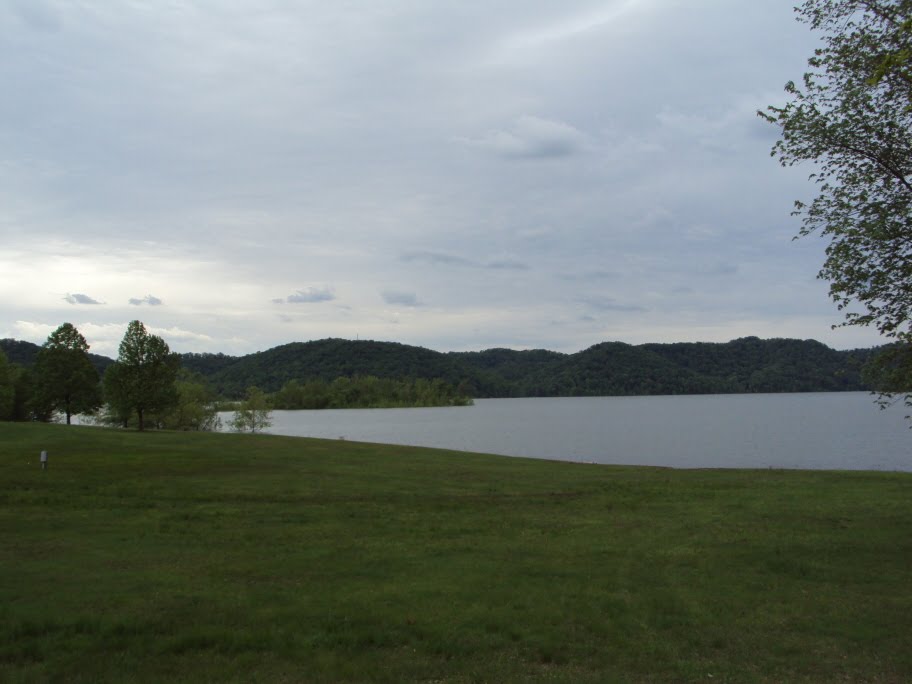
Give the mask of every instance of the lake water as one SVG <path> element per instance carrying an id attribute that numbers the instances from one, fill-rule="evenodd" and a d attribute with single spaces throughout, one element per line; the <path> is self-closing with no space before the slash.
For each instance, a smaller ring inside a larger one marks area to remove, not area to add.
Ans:
<path id="1" fill-rule="evenodd" d="M 899 470 L 912 471 L 912 435 L 904 406 L 898 405 L 881 411 L 868 393 L 809 393 L 631 397 L 480 399 L 471 407 L 302 411 L 274 411 L 270 433 L 430 447 L 546 459 L 691 468 L 770 468 Z"/>

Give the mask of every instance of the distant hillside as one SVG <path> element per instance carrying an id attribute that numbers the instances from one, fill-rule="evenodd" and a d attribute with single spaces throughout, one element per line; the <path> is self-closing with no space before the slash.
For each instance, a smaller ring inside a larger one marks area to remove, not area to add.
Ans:
<path id="1" fill-rule="evenodd" d="M 338 339 L 326 339 L 318 341 L 291 343 L 238 358 L 200 355 L 184 355 L 185 365 L 207 377 L 217 391 L 228 396 L 241 396 L 248 386 L 255 385 L 268 392 L 278 391 L 289 380 L 321 379 L 329 382 L 339 377 L 365 376 L 370 375 L 382 378 L 440 378 L 456 386 L 464 378 L 460 367 L 444 354 L 423 348 L 389 342 L 357 341 Z M 207 365 L 214 370 L 210 373 L 205 372 Z"/>
<path id="2" fill-rule="evenodd" d="M 255 385 L 268 392 L 276 392 L 288 381 L 374 375 L 381 378 L 442 379 L 474 397 L 577 396 L 867 390 L 861 379 L 861 368 L 879 349 L 836 351 L 814 340 L 745 338 L 725 343 L 688 343 L 631 345 L 618 342 L 604 342 L 571 355 L 544 350 L 519 351 L 499 348 L 476 352 L 440 352 L 400 343 L 335 339 L 291 343 L 241 357 L 218 354 L 182 354 L 183 366 L 205 377 L 218 393 L 233 398 L 242 396 L 248 386 Z M 30 366 L 39 347 L 33 343 L 0 339 L 0 347 L 12 362 Z M 113 360 L 90 354 L 94 364 L 102 372 Z"/>
<path id="3" fill-rule="evenodd" d="M 762 340 L 756 337 L 746 337 L 724 344 L 699 343 L 647 344 L 643 347 L 682 367 L 725 384 L 722 391 L 739 392 L 772 392 L 839 391 L 866 389 L 861 378 L 861 368 L 876 353 L 877 349 L 836 351 L 815 340 L 777 339 Z"/>
<path id="4" fill-rule="evenodd" d="M 25 367 L 29 367 L 33 365 L 37 354 L 42 346 L 29 342 L 10 339 L 0 339 L 0 350 L 2 350 L 10 363 L 14 363 Z M 89 353 L 89 357 L 91 361 L 100 374 L 103 374 L 105 369 L 114 361 L 107 357 L 95 354 Z"/>
<path id="5" fill-rule="evenodd" d="M 383 378 L 440 378 L 478 397 L 576 396 L 866 390 L 859 371 L 876 350 L 836 351 L 816 341 L 748 337 L 726 343 L 692 343 L 631 345 L 608 341 L 571 355 L 545 350 L 518 351 L 506 349 L 443 353 L 399 343 L 334 339 L 289 344 L 242 357 L 218 355 L 184 355 L 185 366 L 206 376 L 219 393 L 239 397 L 248 385 L 256 385 L 269 392 L 277 391 L 287 381 L 371 375 Z"/>

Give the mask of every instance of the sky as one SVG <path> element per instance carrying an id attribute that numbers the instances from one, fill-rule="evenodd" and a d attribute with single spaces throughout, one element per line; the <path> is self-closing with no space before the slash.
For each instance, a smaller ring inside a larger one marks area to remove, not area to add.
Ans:
<path id="1" fill-rule="evenodd" d="M 783 169 L 769 153 L 779 131 L 756 116 L 756 110 L 785 102 L 784 84 L 802 74 L 819 38 L 795 18 L 792 0 L 334 0 L 7 0 L 0 4 L 0 300 L 0 336 L 42 343 L 63 321 L 76 324 L 95 352 L 115 357 L 128 322 L 137 318 L 178 352 L 250 353 L 287 343 L 332 337 L 395 341 L 443 351 L 543 348 L 570 353 L 601 342 L 728 341 L 742 336 L 812 338 L 839 349 L 879 345 L 876 330 L 832 327 L 843 319 L 816 275 L 824 259 L 825 238 L 793 239 L 801 224 L 791 213 L 794 200 L 813 198 L 812 166 Z"/>

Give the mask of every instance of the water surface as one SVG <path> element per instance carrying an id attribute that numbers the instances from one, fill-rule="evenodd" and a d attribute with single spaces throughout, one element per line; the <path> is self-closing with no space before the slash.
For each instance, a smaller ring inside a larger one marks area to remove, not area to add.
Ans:
<path id="1" fill-rule="evenodd" d="M 421 446 L 548 459 L 690 468 L 694 467 L 912 470 L 912 435 L 903 405 L 880 411 L 868 393 L 765 394 L 571 398 L 479 399 L 470 407 L 301 411 L 275 411 L 269 433 Z"/>

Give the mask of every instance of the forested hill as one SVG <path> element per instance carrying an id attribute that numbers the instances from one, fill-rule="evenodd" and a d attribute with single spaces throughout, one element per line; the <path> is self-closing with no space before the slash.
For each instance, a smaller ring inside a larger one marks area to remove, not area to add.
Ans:
<path id="1" fill-rule="evenodd" d="M 814 340 L 744 338 L 725 343 L 689 343 L 632 345 L 608 341 L 572 355 L 543 350 L 518 351 L 498 348 L 479 352 L 439 352 L 399 343 L 334 339 L 292 343 L 239 358 L 220 354 L 183 354 L 184 367 L 205 377 L 220 394 L 229 397 L 240 397 L 253 384 L 268 392 L 278 391 L 286 382 L 370 375 L 382 378 L 442 379 L 474 397 L 573 396 L 867 390 L 861 379 L 861 367 L 878 349 L 836 351 Z M 30 366 L 39 346 L 12 340 L 0 340 L 0 347 L 12 362 Z M 112 360 L 92 355 L 96 366 L 102 368 Z"/>
<path id="2" fill-rule="evenodd" d="M 42 346 L 29 342 L 6 338 L 0 340 L 0 349 L 7 358 L 7 362 L 21 365 L 19 366 L 29 367 L 33 365 L 37 354 Z M 113 359 L 97 354 L 89 353 L 89 359 L 100 374 L 103 374 L 106 368 L 114 362 Z"/>
<path id="3" fill-rule="evenodd" d="M 691 343 L 631 345 L 608 341 L 572 355 L 543 350 L 518 351 L 506 349 L 443 353 L 398 343 L 331 339 L 285 345 L 244 357 L 204 354 L 183 355 L 185 366 L 206 376 L 218 391 L 229 396 L 239 396 L 249 384 L 268 391 L 277 391 L 287 381 L 372 375 L 383 378 L 440 378 L 475 397 L 572 396 L 865 390 L 859 371 L 876 350 L 836 351 L 816 341 L 748 337 L 725 343 Z"/>
<path id="4" fill-rule="evenodd" d="M 227 396 L 241 395 L 248 386 L 254 385 L 268 392 L 276 392 L 289 380 L 305 381 L 317 378 L 329 382 L 339 377 L 374 376 L 381 378 L 440 378 L 455 386 L 465 379 L 466 370 L 447 355 L 427 349 L 390 342 L 354 341 L 339 339 L 325 339 L 316 341 L 292 343 L 241 357 L 204 354 L 188 354 L 183 356 L 184 366 L 207 377 L 217 390 Z"/>
<path id="5" fill-rule="evenodd" d="M 567 355 L 543 351 L 515 351 L 500 349 L 449 355 L 482 375 L 478 386 L 481 392 L 474 396 L 571 396 L 826 391 L 868 390 L 861 380 L 861 368 L 877 349 L 837 351 L 813 340 L 774 339 L 766 340 L 750 336 L 726 343 L 690 343 L 630 345 L 617 342 L 601 343 L 578 353 Z"/>

